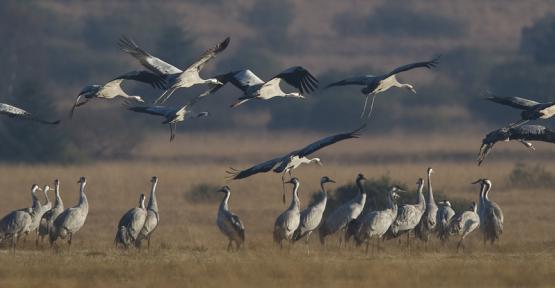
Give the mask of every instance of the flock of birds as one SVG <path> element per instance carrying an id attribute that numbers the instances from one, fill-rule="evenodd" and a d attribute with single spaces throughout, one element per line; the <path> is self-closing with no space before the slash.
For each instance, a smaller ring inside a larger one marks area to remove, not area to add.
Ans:
<path id="1" fill-rule="evenodd" d="M 231 168 L 228 172 L 230 179 L 236 180 L 271 171 L 281 174 L 285 203 L 285 183 L 293 184 L 292 200 L 290 206 L 277 218 L 274 228 L 274 241 L 282 247 L 283 241 L 297 241 L 305 237 L 306 242 L 317 228 L 322 245 L 328 235 L 340 233 L 340 243 L 347 243 L 352 240 L 359 245 L 365 244 L 367 252 L 371 241 L 375 239 L 379 249 L 380 239 L 391 239 L 406 233 L 408 245 L 411 232 L 426 242 L 434 234 L 444 242 L 452 235 L 460 235 L 458 247 L 464 248 L 463 239 L 480 226 L 485 240 L 493 243 L 498 240 L 503 230 L 503 215 L 499 206 L 487 197 L 492 185 L 490 180 L 480 178 L 476 183 L 481 185 L 478 202 L 473 204 L 470 210 L 455 212 L 448 201 L 435 202 L 430 179 L 433 169 L 428 169 L 428 200 L 423 195 L 424 180 L 419 179 L 417 183 L 418 198 L 414 204 L 396 205 L 400 193 L 407 193 L 398 187 L 391 187 L 388 193 L 388 205 L 385 210 L 367 211 L 363 209 L 367 198 L 363 182 L 367 179 L 360 173 L 356 179 L 360 194 L 333 211 L 324 219 L 327 202 L 325 184 L 335 182 L 330 177 L 321 177 L 321 186 L 324 197 L 301 211 L 298 195 L 300 180 L 292 175 L 293 170 L 304 164 L 322 164 L 321 158 L 308 158 L 312 153 L 340 141 L 359 137 L 366 124 L 352 131 L 328 136 L 301 148 L 243 170 Z M 85 86 L 77 96 L 70 110 L 70 117 L 74 117 L 75 110 L 93 99 L 112 99 L 123 98 L 125 107 L 129 110 L 163 117 L 170 128 L 170 142 L 175 136 L 177 123 L 193 118 L 207 117 L 209 112 L 193 112 L 192 107 L 204 97 L 213 94 L 228 83 L 242 91 L 242 95 L 230 107 L 235 108 L 251 100 L 267 100 L 278 97 L 302 98 L 318 89 L 319 81 L 306 69 L 301 66 L 287 68 L 267 81 L 262 80 L 249 69 L 237 70 L 204 79 L 199 75 L 205 65 L 228 47 L 230 41 L 229 37 L 203 53 L 194 63 L 182 70 L 149 53 L 140 47 L 131 39 L 123 36 L 118 43 L 121 50 L 135 58 L 146 70 L 130 71 L 102 85 L 95 84 Z M 65 209 L 59 192 L 59 180 L 54 181 L 56 199 L 53 206 L 48 197 L 49 187 L 32 186 L 32 207 L 14 210 L 0 220 L 0 241 L 11 241 L 14 252 L 18 239 L 36 231 L 37 245 L 47 237 L 52 246 L 60 239 L 67 239 L 70 246 L 73 235 L 84 225 L 88 212 L 88 204 L 85 192 L 86 178 L 79 179 L 80 187 L 80 201 L 75 207 Z M 539 125 L 522 125 L 531 120 L 547 119 L 555 115 L 555 102 L 543 103 L 516 97 L 503 97 L 489 95 L 488 100 L 522 110 L 521 120 L 491 132 L 483 139 L 478 158 L 478 165 L 482 163 L 497 142 L 502 141 L 517 140 L 530 149 L 535 149 L 529 141 L 542 141 L 555 143 L 555 131 Z M 138 206 L 128 211 L 121 219 L 116 228 L 115 245 L 122 247 L 141 247 L 141 243 L 146 240 L 150 243 L 150 237 L 157 227 L 159 219 L 156 193 L 157 178 L 153 177 L 150 198 L 145 207 L 145 195 L 140 196 Z M 401 73 L 418 68 L 433 68 L 439 64 L 439 56 L 429 61 L 417 62 L 401 66 L 379 76 L 365 75 L 351 77 L 329 84 L 325 88 L 350 85 L 364 86 L 361 91 L 365 98 L 361 118 L 370 117 L 376 95 L 393 87 L 404 88 L 416 93 L 412 84 L 398 82 L 397 76 Z M 230 187 L 225 186 L 219 191 L 225 194 L 218 211 L 217 223 L 219 228 L 229 239 L 228 249 L 239 249 L 245 242 L 245 228 L 239 217 L 229 210 Z M 139 81 L 165 91 L 151 104 L 144 104 L 144 97 L 127 94 L 120 85 L 127 80 Z M 179 89 L 188 88 L 202 84 L 208 88 L 201 94 L 176 107 L 163 104 Z M 22 109 L 0 102 L 0 114 L 54 125 L 61 122 L 41 119 Z M 46 200 L 41 204 L 37 195 L 38 190 L 43 190 Z M 285 92 L 282 87 L 284 83 L 294 88 L 292 92 Z M 371 96 L 371 103 L 367 113 L 368 100 Z M 291 180 L 284 181 L 288 173 Z"/>

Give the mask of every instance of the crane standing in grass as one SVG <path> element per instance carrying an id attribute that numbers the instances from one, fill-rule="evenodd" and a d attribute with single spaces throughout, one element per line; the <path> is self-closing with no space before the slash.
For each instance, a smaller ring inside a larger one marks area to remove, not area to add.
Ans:
<path id="1" fill-rule="evenodd" d="M 439 238 L 444 245 L 449 238 L 450 233 L 449 231 L 449 227 L 452 220 L 455 215 L 455 212 L 451 206 L 450 202 L 446 200 L 438 201 L 438 213 L 437 211 L 438 218 L 437 227 L 436 231 Z"/>
<path id="2" fill-rule="evenodd" d="M 460 239 L 457 245 L 457 251 L 464 250 L 464 239 L 477 228 L 480 226 L 480 217 L 478 214 L 477 205 L 474 201 L 471 206 L 469 211 L 465 211 L 460 214 L 454 218 L 451 224 L 450 230 L 452 234 L 460 235 Z"/>
<path id="3" fill-rule="evenodd" d="M 150 243 L 151 237 L 154 232 L 158 226 L 159 222 L 159 211 L 157 203 L 156 190 L 157 192 L 158 177 L 154 176 L 151 179 L 151 185 L 152 183 L 147 209 L 147 213 L 143 228 L 141 229 L 136 241 L 135 244 L 139 249 L 142 245 L 142 241 L 146 239 L 148 244 L 146 248 L 150 248 Z"/>
<path id="4" fill-rule="evenodd" d="M 221 232 L 228 237 L 229 242 L 228 243 L 227 250 L 229 251 L 233 250 L 232 242 L 234 242 L 236 246 L 236 250 L 239 250 L 244 243 L 245 239 L 245 229 L 243 224 L 238 216 L 233 213 L 229 210 L 229 204 L 228 204 L 231 192 L 230 188 L 228 186 L 224 186 L 218 192 L 226 193 L 218 209 L 217 222 L 218 227 Z"/>
<path id="5" fill-rule="evenodd" d="M 425 211 L 426 207 L 425 198 L 422 192 L 424 184 L 422 177 L 417 182 L 417 192 L 418 198 L 416 204 L 406 204 L 399 207 L 397 216 L 390 228 L 391 233 L 395 238 L 403 233 L 407 233 L 407 247 L 411 248 L 410 247 L 410 232 L 415 229 L 422 217 Z"/>
<path id="6" fill-rule="evenodd" d="M 40 203 L 36 195 L 36 190 L 43 190 L 37 185 L 33 183 L 31 191 L 33 206 L 32 208 L 24 208 L 15 210 L 9 213 L 0 220 L 0 241 L 11 239 L 11 249 L 15 252 L 17 242 L 21 236 L 25 236 L 31 231 L 30 228 L 33 220 L 33 216 L 40 208 Z"/>
<path id="7" fill-rule="evenodd" d="M 74 207 L 69 208 L 63 211 L 55 220 L 49 232 L 49 240 L 52 247 L 58 238 L 64 239 L 68 238 L 68 244 L 70 248 L 74 234 L 80 230 L 83 226 L 87 217 L 89 205 L 85 192 L 85 187 L 87 183 L 85 177 L 81 177 L 78 182 L 80 185 L 80 198 L 78 204 Z"/>
<path id="8" fill-rule="evenodd" d="M 493 245 L 495 241 L 499 241 L 500 236 L 503 231 L 503 226 L 504 218 L 503 213 L 499 205 L 493 201 L 489 200 L 489 193 L 492 187 L 492 182 L 488 179 L 479 179 L 474 183 L 479 183 L 484 186 L 481 199 L 481 205 L 480 224 L 482 227 L 482 231 L 484 235 L 484 244 L 488 241 Z"/>
<path id="9" fill-rule="evenodd" d="M 292 198 L 290 206 L 283 213 L 278 216 L 274 225 L 274 229 L 273 236 L 274 242 L 280 246 L 280 248 L 283 248 L 283 240 L 291 241 L 294 233 L 299 226 L 300 222 L 300 202 L 298 196 L 298 190 L 300 183 L 298 179 L 294 177 L 290 181 L 286 182 L 294 185 L 292 193 Z"/>
<path id="10" fill-rule="evenodd" d="M 60 181 L 56 178 L 54 182 L 55 192 L 55 198 L 54 207 L 46 212 L 42 217 L 40 221 L 38 232 L 39 232 L 39 236 L 41 243 L 44 239 L 44 237 L 48 236 L 50 230 L 52 226 L 55 219 L 62 213 L 64 209 L 63 202 L 60 195 Z"/>
<path id="11" fill-rule="evenodd" d="M 327 202 L 327 192 L 323 184 L 330 183 L 337 183 L 327 176 L 321 177 L 320 183 L 322 194 L 321 198 L 316 201 L 311 205 L 307 207 L 300 212 L 300 223 L 299 227 L 295 232 L 293 236 L 293 240 L 297 241 L 305 237 L 305 241 L 307 246 L 307 251 L 309 251 L 309 239 L 313 231 L 319 227 L 322 220 L 323 214 L 325 210 Z"/>
<path id="12" fill-rule="evenodd" d="M 145 206 L 145 195 L 141 194 L 139 199 L 139 203 L 138 207 L 133 208 L 126 212 L 119 221 L 116 229 L 117 229 L 115 238 L 114 243 L 117 248 L 119 244 L 125 248 L 128 248 L 134 244 L 139 234 L 145 223 L 147 212 Z"/>
<path id="13" fill-rule="evenodd" d="M 364 183 L 367 179 L 363 174 L 359 173 L 356 178 L 356 182 L 359 192 L 354 198 L 340 206 L 336 209 L 328 216 L 319 230 L 319 236 L 321 244 L 325 245 L 325 238 L 330 235 L 340 231 L 339 246 L 341 247 L 343 242 L 343 238 L 345 234 L 344 231 L 349 223 L 360 215 L 365 205 L 367 196 L 364 187 Z"/>
<path id="14" fill-rule="evenodd" d="M 437 217 L 438 206 L 435 202 L 433 193 L 432 189 L 431 178 L 431 174 L 435 171 L 430 167 L 427 172 L 428 188 L 428 198 L 426 204 L 426 209 L 423 216 L 422 216 L 419 224 L 415 230 L 417 237 L 421 240 L 427 242 L 430 238 L 431 235 L 435 232 L 438 220 Z"/>

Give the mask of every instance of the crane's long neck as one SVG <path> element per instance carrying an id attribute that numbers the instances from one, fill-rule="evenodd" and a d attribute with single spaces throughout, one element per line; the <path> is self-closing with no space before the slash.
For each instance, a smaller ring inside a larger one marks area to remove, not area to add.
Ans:
<path id="1" fill-rule="evenodd" d="M 154 182 L 152 186 L 149 200 L 148 205 L 148 209 L 153 211 L 158 212 L 158 208 L 156 196 L 156 192 L 157 182 Z"/>
<path id="2" fill-rule="evenodd" d="M 80 186 L 80 198 L 78 206 L 81 208 L 86 209 L 88 212 L 88 201 L 86 196 L 85 191 L 86 182 L 82 182 Z"/>
<path id="3" fill-rule="evenodd" d="M 299 209 L 300 199 L 299 201 L 298 194 L 298 190 L 300 185 L 298 182 L 294 184 L 294 187 L 292 193 L 292 199 L 289 209 Z"/>
<path id="4" fill-rule="evenodd" d="M 485 183 L 481 183 L 480 187 L 479 196 L 479 208 L 481 209 L 483 207 L 484 203 L 484 195 L 485 187 Z"/>
<path id="5" fill-rule="evenodd" d="M 54 207 L 57 208 L 62 208 L 63 210 L 63 202 L 60 195 L 59 185 L 57 185 L 55 189 L 55 203 Z"/>
<path id="6" fill-rule="evenodd" d="M 145 209 L 145 197 L 140 197 L 139 206 L 139 208 L 144 209 Z"/>
<path id="7" fill-rule="evenodd" d="M 220 210 L 229 211 L 229 204 L 228 204 L 230 196 L 230 192 L 228 191 L 226 191 L 225 194 L 225 196 L 220 205 Z"/>
<path id="8" fill-rule="evenodd" d="M 359 203 L 364 206 L 366 198 L 366 194 L 364 190 L 363 182 L 362 180 L 358 180 L 357 182 L 357 186 L 359 191 Z"/>
<path id="9" fill-rule="evenodd" d="M 32 208 L 33 210 L 40 209 L 40 208 L 42 205 L 36 193 L 36 190 L 38 189 L 32 189 Z"/>
<path id="10" fill-rule="evenodd" d="M 44 189 L 43 192 L 45 196 L 45 203 L 44 201 L 43 205 L 47 205 L 50 204 L 50 200 L 48 194 L 48 189 Z"/>
<path id="11" fill-rule="evenodd" d="M 324 182 L 321 182 L 321 189 L 324 196 L 324 198 L 328 199 L 327 198 L 327 192 L 324 186 Z"/>
<path id="12" fill-rule="evenodd" d="M 424 195 L 423 194 L 423 188 L 424 184 L 422 183 L 420 183 L 418 189 L 418 205 L 423 209 L 424 209 L 426 204 Z"/>
<path id="13" fill-rule="evenodd" d="M 431 180 L 431 173 L 428 173 L 428 184 L 427 182 L 428 187 L 429 197 L 428 202 L 431 203 L 435 204 L 434 196 L 433 194 Z"/>
<path id="14" fill-rule="evenodd" d="M 389 209 L 396 210 L 396 206 L 393 200 L 393 191 L 391 190 L 388 194 L 387 200 L 388 208 Z"/>
<path id="15" fill-rule="evenodd" d="M 489 193 L 491 189 L 491 185 L 487 183 L 484 183 L 484 185 L 483 200 L 484 203 L 490 201 L 489 197 Z"/>

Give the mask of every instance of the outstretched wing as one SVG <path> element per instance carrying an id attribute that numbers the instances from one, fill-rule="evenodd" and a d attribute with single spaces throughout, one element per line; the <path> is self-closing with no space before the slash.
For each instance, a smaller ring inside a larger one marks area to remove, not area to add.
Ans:
<path id="1" fill-rule="evenodd" d="M 197 72 L 201 70 L 207 62 L 214 58 L 219 53 L 225 50 L 229 44 L 230 40 L 230 37 L 227 37 L 225 40 L 210 49 L 206 51 L 201 55 L 199 60 L 198 60 L 187 68 L 186 71 L 189 70 L 196 70 Z"/>
<path id="2" fill-rule="evenodd" d="M 535 101 L 518 97 L 501 97 L 493 95 L 487 98 L 486 99 L 490 101 L 504 105 L 523 110 L 528 110 L 541 103 Z"/>
<path id="3" fill-rule="evenodd" d="M 123 104 L 128 107 L 127 108 L 128 110 L 140 113 L 142 113 L 154 115 L 161 116 L 165 117 L 168 113 L 171 113 L 173 109 L 169 107 L 165 106 L 134 106 L 129 102 L 127 101 Z"/>
<path id="4" fill-rule="evenodd" d="M 261 85 L 265 82 L 262 80 L 250 70 L 246 69 L 247 70 L 240 70 L 231 72 L 213 77 L 223 84 L 230 83 L 244 92 L 246 92 L 249 87 L 256 85 Z M 224 85 L 217 85 L 211 89 L 207 92 L 205 94 L 213 93 L 220 89 Z"/>
<path id="5" fill-rule="evenodd" d="M 239 171 L 233 168 L 229 168 L 232 170 L 226 171 L 230 176 L 230 178 L 235 180 L 240 179 L 246 178 L 255 174 L 267 172 L 271 170 L 276 166 L 282 162 L 284 157 L 283 156 L 276 158 L 272 159 L 251 167 L 247 169 Z"/>
<path id="6" fill-rule="evenodd" d="M 164 90 L 166 89 L 166 81 L 162 77 L 155 73 L 144 70 L 140 71 L 132 71 L 125 74 L 119 76 L 113 79 L 105 85 L 113 81 L 124 80 L 132 80 L 150 84 L 152 87 L 157 88 Z"/>
<path id="7" fill-rule="evenodd" d="M 50 124 L 55 125 L 60 123 L 60 120 L 54 121 L 49 121 L 38 118 L 34 116 L 30 113 L 20 108 L 6 104 L 2 103 L 0 103 L 0 114 L 3 114 L 8 116 L 12 118 L 17 118 L 29 120 L 45 124 Z"/>
<path id="8" fill-rule="evenodd" d="M 274 77 L 272 79 L 278 78 L 284 80 L 285 82 L 299 90 L 301 94 L 310 93 L 314 91 L 318 86 L 318 81 L 309 71 L 304 68 L 300 66 L 296 66 L 287 69 Z"/>
<path id="9" fill-rule="evenodd" d="M 369 81 L 368 80 L 375 77 L 376 76 L 370 75 L 365 75 L 361 76 L 355 76 L 347 78 L 343 80 L 332 83 L 327 85 L 325 88 L 327 88 L 335 86 L 358 85 L 367 85 Z"/>
<path id="10" fill-rule="evenodd" d="M 384 78 L 387 78 L 391 76 L 399 73 L 417 68 L 426 68 L 430 69 L 437 66 L 439 63 L 440 56 L 438 56 L 433 59 L 429 61 L 412 63 L 410 64 L 404 65 L 397 68 L 385 75 L 384 74 Z"/>
<path id="11" fill-rule="evenodd" d="M 135 58 L 146 68 L 160 76 L 165 76 L 182 73 L 183 71 L 168 63 L 150 54 L 142 49 L 131 39 L 123 35 L 118 42 L 119 47 L 125 52 L 131 55 Z"/>
<path id="12" fill-rule="evenodd" d="M 366 124 L 364 124 L 352 132 L 342 133 L 326 137 L 308 145 L 305 147 L 290 154 L 291 155 L 297 155 L 300 157 L 304 157 L 313 153 L 316 151 L 333 144 L 347 139 L 356 138 L 360 137 L 360 131 L 365 128 Z"/>

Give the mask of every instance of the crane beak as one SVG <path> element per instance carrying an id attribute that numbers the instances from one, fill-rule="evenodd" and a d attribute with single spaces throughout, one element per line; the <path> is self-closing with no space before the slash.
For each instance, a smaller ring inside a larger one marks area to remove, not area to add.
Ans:
<path id="1" fill-rule="evenodd" d="M 475 181 L 470 184 L 477 184 L 481 183 L 483 179 L 479 179 Z"/>

